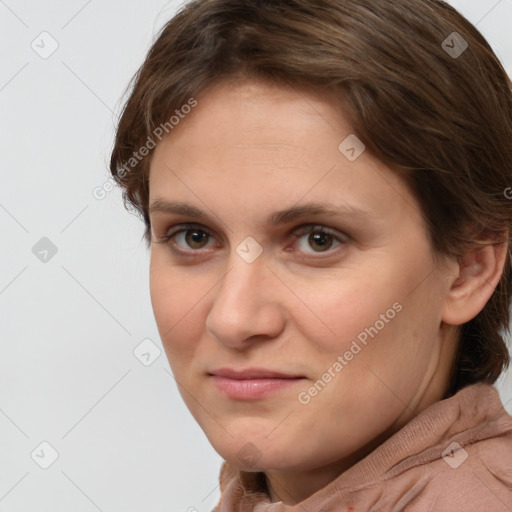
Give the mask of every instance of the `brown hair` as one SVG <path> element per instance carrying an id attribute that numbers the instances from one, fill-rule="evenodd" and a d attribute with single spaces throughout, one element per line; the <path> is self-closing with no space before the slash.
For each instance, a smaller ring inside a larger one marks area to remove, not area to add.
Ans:
<path id="1" fill-rule="evenodd" d="M 150 245 L 151 233 L 148 211 L 150 150 L 147 158 L 138 158 L 138 148 L 155 146 L 155 134 L 172 131 L 171 116 L 183 118 L 184 105 L 193 105 L 193 97 L 219 81 L 237 77 L 334 93 L 343 103 L 354 132 L 370 152 L 401 175 L 417 199 L 429 229 L 434 252 L 459 257 L 480 240 L 494 237 L 495 243 L 508 243 L 512 216 L 512 202 L 505 191 L 512 183 L 512 84 L 497 56 L 475 26 L 449 5 L 439 0 L 196 0 L 188 3 L 164 26 L 130 85 L 132 90 L 121 114 L 109 168 L 122 190 L 126 208 L 134 207 L 145 223 L 145 241 Z M 461 327 L 461 337 L 448 397 L 466 385 L 481 381 L 494 383 L 510 361 L 504 335 L 508 328 L 512 281 L 509 244 L 503 273 L 494 293 L 480 313 Z"/>

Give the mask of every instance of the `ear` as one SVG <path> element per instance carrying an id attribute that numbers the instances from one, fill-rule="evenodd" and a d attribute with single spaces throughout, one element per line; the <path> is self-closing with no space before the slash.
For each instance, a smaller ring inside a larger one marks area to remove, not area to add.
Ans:
<path id="1" fill-rule="evenodd" d="M 508 243 L 504 242 L 480 246 L 464 255 L 458 262 L 458 276 L 452 276 L 450 286 L 443 309 L 442 320 L 446 323 L 452 325 L 460 325 L 473 319 L 484 307 L 492 295 L 501 277 L 506 259 Z"/>

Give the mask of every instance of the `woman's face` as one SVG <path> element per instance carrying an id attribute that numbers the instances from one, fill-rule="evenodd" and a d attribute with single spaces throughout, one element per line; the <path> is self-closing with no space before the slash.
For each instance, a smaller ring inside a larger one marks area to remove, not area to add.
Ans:
<path id="1" fill-rule="evenodd" d="M 454 274 L 434 261 L 419 206 L 400 178 L 369 154 L 354 137 L 341 108 L 329 97 L 253 83 L 219 85 L 205 91 L 194 108 L 155 149 L 150 168 L 150 214 L 152 233 L 150 280 L 151 298 L 158 329 L 182 398 L 218 453 L 240 469 L 303 470 L 340 463 L 399 428 L 422 409 L 444 396 L 454 348 L 454 333 L 443 324 L 443 306 Z M 210 375 L 223 368 L 238 371 L 257 368 L 297 377 L 293 379 L 250 379 L 246 382 Z M 183 203 L 204 213 L 175 212 L 168 203 Z M 154 242 L 179 230 L 166 244 Z"/>

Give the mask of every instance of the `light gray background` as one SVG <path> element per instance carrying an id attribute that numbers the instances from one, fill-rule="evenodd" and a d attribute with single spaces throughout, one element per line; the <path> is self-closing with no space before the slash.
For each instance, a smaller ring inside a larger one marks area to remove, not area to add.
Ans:
<path id="1" fill-rule="evenodd" d="M 183 404 L 161 345 L 150 305 L 148 278 L 149 254 L 142 243 L 143 223 L 124 210 L 119 189 L 108 192 L 103 200 L 94 199 L 92 190 L 108 181 L 107 161 L 124 88 L 144 57 L 158 29 L 175 13 L 179 2 L 100 0 L 43 1 L 0 0 L 0 109 L 1 156 L 0 225 L 3 249 L 0 253 L 0 504 L 1 512 L 188 511 L 210 512 L 219 498 L 218 475 L 221 461 Z M 482 31 L 512 73 L 512 0 L 462 0 L 451 2 Z M 132 352 L 148 337 L 163 352 L 147 367 Z M 58 250 L 45 264 L 31 250 L 42 237 L 48 237 Z M 512 382 L 502 379 L 497 387 L 508 411 L 512 413 Z M 51 449 L 39 444 L 46 440 L 59 454 L 48 470 L 39 466 L 51 462 Z M 31 46 L 48 53 L 53 43 L 59 46 L 49 58 L 42 58 Z"/>

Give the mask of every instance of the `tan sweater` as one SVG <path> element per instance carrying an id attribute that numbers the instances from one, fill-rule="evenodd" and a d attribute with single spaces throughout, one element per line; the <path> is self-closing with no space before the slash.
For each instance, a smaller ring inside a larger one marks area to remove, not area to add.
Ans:
<path id="1" fill-rule="evenodd" d="M 489 384 L 479 383 L 464 388 L 451 397 L 429 406 L 372 452 L 323 488 L 296 506 L 272 503 L 265 490 L 263 473 L 239 471 L 224 460 L 219 479 L 222 498 L 212 512 L 512 512 L 512 417 L 505 411 L 495 387 Z"/>

